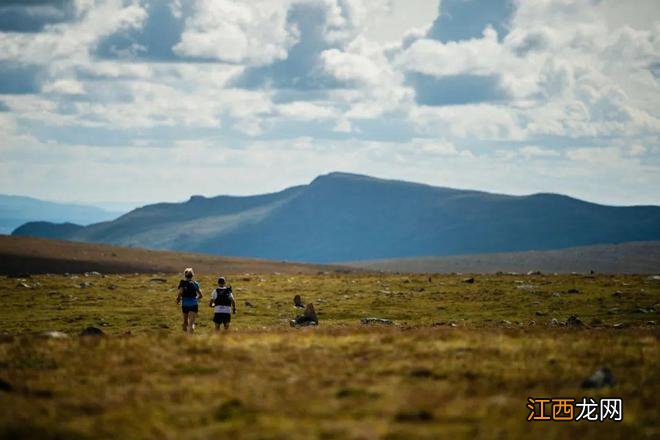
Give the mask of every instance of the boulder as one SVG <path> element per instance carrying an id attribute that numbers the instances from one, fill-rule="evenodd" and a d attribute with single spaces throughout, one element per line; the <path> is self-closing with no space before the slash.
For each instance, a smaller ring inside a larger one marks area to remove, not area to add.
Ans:
<path id="1" fill-rule="evenodd" d="M 461 281 L 464 283 L 473 284 L 475 281 L 476 280 L 472 277 L 468 278 L 466 278 Z"/>
<path id="2" fill-rule="evenodd" d="M 105 336 L 105 333 L 100 329 L 96 327 L 90 326 L 89 326 L 82 331 L 80 335 L 83 336 L 92 336 L 96 337 Z"/>
<path id="3" fill-rule="evenodd" d="M 395 323 L 391 320 L 382 318 L 372 317 L 361 318 L 361 323 L 366 325 L 371 324 L 379 324 L 392 325 Z"/>
<path id="4" fill-rule="evenodd" d="M 39 333 L 39 337 L 46 339 L 65 339 L 69 338 L 69 335 L 63 332 L 57 331 L 45 331 L 41 333 Z"/>
<path id="5" fill-rule="evenodd" d="M 602 367 L 597 370 L 590 376 L 582 382 L 582 388 L 601 388 L 605 386 L 614 386 L 616 383 L 614 376 L 609 368 L 605 367 Z"/>
<path id="6" fill-rule="evenodd" d="M 573 315 L 569 317 L 566 322 L 567 326 L 572 327 L 581 327 L 583 324 L 581 320 L 576 316 Z"/>

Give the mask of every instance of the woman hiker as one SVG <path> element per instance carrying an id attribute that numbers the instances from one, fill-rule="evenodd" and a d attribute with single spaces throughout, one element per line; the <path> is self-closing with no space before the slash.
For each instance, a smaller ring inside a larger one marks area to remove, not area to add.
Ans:
<path id="1" fill-rule="evenodd" d="M 177 304 L 181 304 L 182 308 L 183 320 L 182 329 L 189 333 L 193 333 L 195 329 L 195 323 L 198 311 L 198 303 L 202 296 L 199 284 L 193 280 L 194 273 L 192 268 L 186 268 L 184 271 L 184 279 L 180 280 L 178 288 Z"/>

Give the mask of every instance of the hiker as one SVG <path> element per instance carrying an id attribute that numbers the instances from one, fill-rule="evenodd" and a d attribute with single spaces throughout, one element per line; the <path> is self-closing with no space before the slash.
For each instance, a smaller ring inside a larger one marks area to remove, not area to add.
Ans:
<path id="1" fill-rule="evenodd" d="M 186 268 L 184 271 L 184 279 L 180 280 L 178 287 L 178 294 L 176 302 L 182 306 L 183 322 L 182 327 L 185 332 L 193 333 L 195 329 L 195 323 L 198 311 L 198 301 L 202 299 L 202 295 L 199 284 L 193 280 L 194 273 L 192 268 Z"/>
<path id="2" fill-rule="evenodd" d="M 226 286 L 226 281 L 224 277 L 218 277 L 218 287 L 213 292 L 209 303 L 209 307 L 214 307 L 214 314 L 213 321 L 215 324 L 215 330 L 220 331 L 220 326 L 222 323 L 226 331 L 229 329 L 231 318 L 231 313 L 236 314 L 236 306 L 231 286 Z"/>

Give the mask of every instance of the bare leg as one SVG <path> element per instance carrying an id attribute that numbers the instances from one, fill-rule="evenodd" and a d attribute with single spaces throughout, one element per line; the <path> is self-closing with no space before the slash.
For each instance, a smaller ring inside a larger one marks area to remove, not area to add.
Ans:
<path id="1" fill-rule="evenodd" d="M 194 333 L 195 327 L 196 317 L 197 313 L 193 312 L 190 312 L 189 315 L 188 321 L 189 325 L 188 328 L 189 333 Z"/>
<path id="2" fill-rule="evenodd" d="M 184 332 L 187 332 L 188 330 L 188 313 L 183 313 L 183 319 L 182 328 Z"/>
<path id="3" fill-rule="evenodd" d="M 215 331 L 218 332 L 220 331 L 220 325 L 219 323 L 215 323 Z"/>
<path id="4" fill-rule="evenodd" d="M 223 323 L 225 331 L 226 330 L 228 330 L 230 325 L 230 324 L 225 322 L 226 323 Z"/>

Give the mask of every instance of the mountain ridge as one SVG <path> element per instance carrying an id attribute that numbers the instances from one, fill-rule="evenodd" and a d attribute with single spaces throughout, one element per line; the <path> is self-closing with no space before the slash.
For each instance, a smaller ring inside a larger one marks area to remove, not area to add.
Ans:
<path id="1" fill-rule="evenodd" d="M 399 180 L 381 179 L 358 174 L 334 172 L 319 176 L 307 185 L 299 185 L 276 192 L 251 196 L 193 196 L 185 202 L 147 205 L 125 214 L 114 220 L 95 224 L 56 236 L 51 235 L 56 226 L 50 228 L 51 238 L 55 238 L 129 246 L 298 261 L 327 262 L 555 249 L 577 246 L 660 239 L 660 206 L 616 207 L 592 203 L 560 194 L 544 193 L 517 196 L 435 186 Z M 31 223 L 15 230 L 14 235 L 40 236 L 43 232 Z"/>

